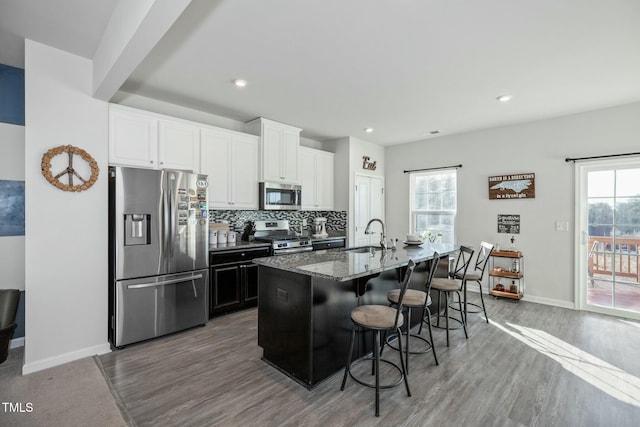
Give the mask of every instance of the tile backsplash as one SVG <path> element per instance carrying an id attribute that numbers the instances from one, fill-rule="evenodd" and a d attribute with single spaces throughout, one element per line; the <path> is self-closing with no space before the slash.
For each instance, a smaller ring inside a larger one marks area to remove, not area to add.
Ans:
<path id="1" fill-rule="evenodd" d="M 346 231 L 347 225 L 347 211 L 271 211 L 249 210 L 209 210 L 209 218 L 210 222 L 215 222 L 228 221 L 231 227 L 236 231 L 243 231 L 248 221 L 261 220 L 289 220 L 291 226 L 299 227 L 302 226 L 303 219 L 307 219 L 307 229 L 313 225 L 313 219 L 317 217 L 323 217 L 327 218 L 327 230 L 336 231 Z"/>

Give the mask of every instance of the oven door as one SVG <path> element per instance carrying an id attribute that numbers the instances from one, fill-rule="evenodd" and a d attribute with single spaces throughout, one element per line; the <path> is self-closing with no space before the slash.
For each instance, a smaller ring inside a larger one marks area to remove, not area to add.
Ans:
<path id="1" fill-rule="evenodd" d="M 301 185 L 260 182 L 259 195 L 260 209 L 265 210 L 301 210 Z"/>

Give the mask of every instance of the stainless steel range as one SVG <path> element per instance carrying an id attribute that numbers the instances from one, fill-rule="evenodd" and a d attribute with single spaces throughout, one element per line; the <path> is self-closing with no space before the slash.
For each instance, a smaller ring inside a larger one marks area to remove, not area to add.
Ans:
<path id="1" fill-rule="evenodd" d="M 280 255 L 310 251 L 314 249 L 309 238 L 301 236 L 289 229 L 289 220 L 261 220 L 254 222 L 255 231 L 254 236 L 255 240 L 271 243 L 271 250 L 273 255 Z"/>

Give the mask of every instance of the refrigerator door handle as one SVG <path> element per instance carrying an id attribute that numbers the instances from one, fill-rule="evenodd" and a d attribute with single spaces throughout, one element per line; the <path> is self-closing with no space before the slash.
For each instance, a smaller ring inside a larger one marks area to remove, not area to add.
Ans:
<path id="1" fill-rule="evenodd" d="M 173 279 L 161 282 L 146 283 L 140 284 L 131 285 L 127 285 L 127 289 L 139 289 L 172 284 L 189 281 L 192 281 L 194 288 L 194 294 L 195 292 L 195 285 L 194 281 L 203 277 L 204 276 L 201 274 L 196 275 L 184 278 Z M 197 298 L 197 293 L 196 296 Z"/>

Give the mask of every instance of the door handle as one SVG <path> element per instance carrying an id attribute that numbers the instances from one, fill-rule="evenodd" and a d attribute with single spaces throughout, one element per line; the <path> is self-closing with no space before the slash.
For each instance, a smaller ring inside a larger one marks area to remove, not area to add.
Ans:
<path id="1" fill-rule="evenodd" d="M 141 284 L 129 285 L 128 284 L 127 289 L 139 289 L 160 286 L 168 285 L 183 282 L 190 281 L 194 281 L 203 277 L 202 274 L 199 274 L 194 276 L 176 279 L 173 279 L 161 282 L 145 283 Z"/>

